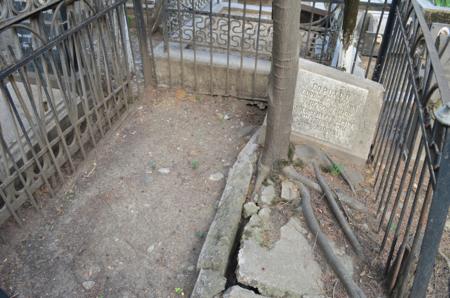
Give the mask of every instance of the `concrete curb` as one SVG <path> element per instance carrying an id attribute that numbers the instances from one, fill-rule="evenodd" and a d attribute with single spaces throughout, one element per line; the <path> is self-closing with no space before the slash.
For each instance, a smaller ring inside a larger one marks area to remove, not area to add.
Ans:
<path id="1" fill-rule="evenodd" d="M 210 298 L 226 289 L 224 284 L 221 290 L 217 293 L 217 286 L 214 290 L 215 294 L 205 294 L 211 292 L 204 288 L 209 284 L 220 284 L 221 279 L 224 278 L 229 259 L 241 219 L 243 206 L 247 196 L 251 180 L 256 167 L 258 143 L 257 142 L 261 130 L 259 128 L 239 154 L 236 161 L 229 172 L 227 182 L 220 200 L 215 217 L 211 225 L 201 251 L 197 264 L 197 270 L 200 271 L 194 290 L 191 296 L 193 298 Z"/>

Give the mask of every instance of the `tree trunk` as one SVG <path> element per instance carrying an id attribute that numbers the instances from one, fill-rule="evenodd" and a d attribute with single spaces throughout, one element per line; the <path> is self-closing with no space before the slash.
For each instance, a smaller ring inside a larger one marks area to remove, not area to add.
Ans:
<path id="1" fill-rule="evenodd" d="M 273 9 L 273 38 L 272 65 L 269 90 L 269 99 L 267 125 L 264 150 L 261 161 L 262 166 L 271 168 L 274 162 L 283 159 L 287 159 L 291 129 L 293 103 L 298 71 L 299 49 L 299 30 L 300 8 L 300 1 L 296 0 L 274 0 L 272 5 Z"/>
<path id="2" fill-rule="evenodd" d="M 341 40 L 342 44 L 342 48 L 339 52 L 339 55 L 337 67 L 347 72 L 352 73 L 353 71 L 353 61 L 355 60 L 356 50 L 356 41 L 358 36 L 353 35 L 356 27 L 358 14 L 359 4 L 360 0 L 345 0 L 343 22 L 342 27 Z"/>
<path id="3" fill-rule="evenodd" d="M 344 50 L 347 50 L 351 42 L 354 30 L 356 26 L 357 19 L 359 6 L 359 0 L 345 0 L 344 12 L 343 21 L 343 46 Z"/>

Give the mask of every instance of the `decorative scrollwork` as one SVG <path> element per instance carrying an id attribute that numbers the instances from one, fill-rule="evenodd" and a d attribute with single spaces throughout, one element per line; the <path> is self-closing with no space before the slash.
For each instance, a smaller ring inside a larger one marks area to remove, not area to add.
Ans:
<path id="1" fill-rule="evenodd" d="M 250 18 L 245 20 L 241 17 L 231 15 L 230 17 L 218 13 L 206 14 L 198 14 L 183 13 L 182 18 L 177 10 L 169 10 L 170 15 L 167 19 L 168 34 L 170 41 L 178 42 L 181 40 L 187 46 L 203 47 L 207 48 L 211 47 L 217 50 L 228 51 L 238 51 L 247 54 L 254 54 L 270 56 L 272 49 L 272 43 L 273 25 L 270 20 L 262 20 L 258 25 L 258 20 Z M 178 22 L 173 22 L 170 20 L 183 18 L 183 25 L 179 27 Z"/>
<path id="2" fill-rule="evenodd" d="M 197 48 L 212 49 L 216 51 L 238 52 L 246 56 L 257 56 L 271 58 L 273 39 L 273 22 L 267 15 L 260 17 L 255 13 L 247 11 L 244 18 L 243 8 L 228 14 L 226 7 L 219 10 L 209 7 L 210 0 L 196 2 L 195 6 L 203 6 L 203 10 L 198 8 L 192 9 L 192 0 L 170 0 L 166 7 L 165 28 L 168 41 L 176 43 L 182 43 L 184 48 Z M 331 60 L 332 52 L 337 41 L 342 20 L 342 10 L 334 9 L 332 14 L 322 19 L 320 26 L 300 28 L 299 33 L 303 42 L 301 53 L 302 57 L 315 59 L 319 57 L 323 64 Z"/>

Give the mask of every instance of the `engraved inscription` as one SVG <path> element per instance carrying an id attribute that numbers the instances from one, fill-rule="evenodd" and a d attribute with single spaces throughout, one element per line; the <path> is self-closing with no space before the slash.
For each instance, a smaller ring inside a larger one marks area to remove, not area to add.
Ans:
<path id="1" fill-rule="evenodd" d="M 345 148 L 352 149 L 352 135 L 356 129 L 360 129 L 364 122 L 362 117 L 368 94 L 367 90 L 316 74 L 301 71 L 299 75 L 293 114 L 293 130 Z"/>

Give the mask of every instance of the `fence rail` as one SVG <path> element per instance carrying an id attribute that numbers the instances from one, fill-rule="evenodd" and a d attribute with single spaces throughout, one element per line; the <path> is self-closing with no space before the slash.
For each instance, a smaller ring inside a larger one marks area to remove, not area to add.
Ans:
<path id="1" fill-rule="evenodd" d="M 23 9 L 5 17 L 0 24 L 0 90 L 0 224 L 11 216 L 20 224 L 21 220 L 16 211 L 27 201 L 38 208 L 37 192 L 53 195 L 58 182 L 64 181 L 66 174 L 75 170 L 77 156 L 85 158 L 87 153 L 105 134 L 111 126 L 126 110 L 136 91 L 131 84 L 134 76 L 134 64 L 125 10 L 125 0 L 108 2 L 66 1 L 59 0 L 35 7 L 35 1 L 26 1 Z M 17 2 L 13 0 L 6 3 L 10 8 Z"/>
<path id="2" fill-rule="evenodd" d="M 381 71 L 380 81 L 386 88 L 384 102 L 377 132 L 369 158 L 375 170 L 376 179 L 375 184 L 378 206 L 379 230 L 384 230 L 384 236 L 381 245 L 381 255 L 385 255 L 385 272 L 389 277 L 389 290 L 397 297 L 425 297 L 427 287 L 437 250 L 438 249 L 449 204 L 448 185 L 449 147 L 450 140 L 447 136 L 449 121 L 450 90 L 432 36 L 416 0 L 401 2 L 392 15 L 393 21 L 392 32 Z M 414 290 L 408 292 L 414 279 Z"/>
<path id="3" fill-rule="evenodd" d="M 150 28 L 154 29 L 153 24 L 147 23 L 149 38 L 153 43 L 151 56 L 154 61 L 156 81 L 160 85 L 179 86 L 191 88 L 196 92 L 261 100 L 267 100 L 267 76 L 270 69 L 272 46 L 273 25 L 270 1 L 253 1 L 245 0 L 237 2 L 216 0 L 201 1 L 191 0 L 162 0 L 161 18 L 162 22 L 162 42 L 158 43 Z M 337 68 L 345 69 L 362 77 L 372 77 L 386 17 L 390 6 L 390 1 L 361 1 L 358 22 L 351 45 L 346 57 L 342 58 L 342 45 L 341 38 L 344 1 L 338 0 L 314 0 L 302 2 L 302 13 L 299 23 L 299 33 L 301 41 L 301 57 Z M 155 20 L 158 13 L 147 10 L 147 20 Z"/>
<path id="4" fill-rule="evenodd" d="M 78 0 L 69 1 L 57 0 L 39 5 L 39 1 L 25 0 L 16 8 L 14 0 L 10 0 L 0 14 L 0 162 L 0 224 L 11 216 L 21 223 L 17 211 L 26 201 L 38 208 L 37 192 L 54 194 L 56 184 L 65 180 L 66 173 L 74 171 L 77 156 L 84 158 L 126 110 L 136 91 L 135 81 L 141 66 L 146 80 L 152 79 L 161 85 L 189 87 L 200 93 L 265 100 L 271 63 L 273 25 L 270 2 L 243 0 L 237 3 L 214 0 L 165 0 L 161 10 L 162 36 L 153 33 L 153 22 L 160 16 L 150 14 L 149 8 L 144 11 L 140 0 L 133 0 L 135 26 L 130 32 L 125 0 L 98 1 Z M 450 140 L 447 136 L 450 119 L 450 90 L 439 59 L 443 51 L 437 51 L 433 37 L 415 0 L 398 3 L 362 1 L 350 53 L 343 63 L 341 41 L 343 0 L 312 0 L 304 3 L 298 31 L 302 41 L 302 57 L 345 70 L 371 79 L 373 71 L 385 88 L 384 104 L 369 159 L 374 169 L 379 229 L 383 234 L 380 253 L 385 263 L 385 272 L 389 278 L 389 289 L 397 298 L 407 295 L 424 297 L 449 207 Z M 377 53 L 388 11 L 389 39 L 384 36 L 379 57 Z M 133 40 L 139 41 L 139 51 L 134 51 Z"/>

